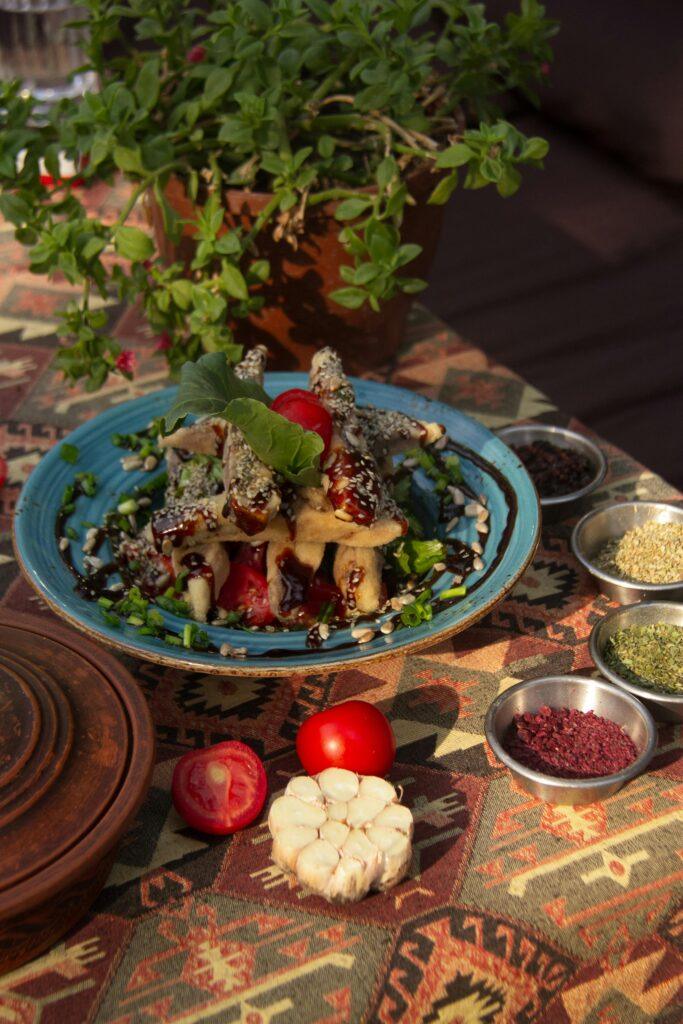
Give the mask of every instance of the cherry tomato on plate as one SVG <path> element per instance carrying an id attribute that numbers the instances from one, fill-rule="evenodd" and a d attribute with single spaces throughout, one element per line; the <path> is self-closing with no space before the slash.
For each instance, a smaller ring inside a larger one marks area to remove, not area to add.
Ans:
<path id="1" fill-rule="evenodd" d="M 232 562 L 228 577 L 221 590 L 218 600 L 218 606 L 228 611 L 239 611 L 243 613 L 243 622 L 249 626 L 265 626 L 276 620 L 269 603 L 267 579 L 264 574 L 246 563 Z"/>
<path id="2" fill-rule="evenodd" d="M 267 542 L 256 544 L 244 542 L 239 545 L 236 555 L 232 558 L 232 562 L 247 565 L 261 573 L 265 573 L 266 567 L 266 560 Z"/>
<path id="3" fill-rule="evenodd" d="M 232 833 L 251 824 L 262 810 L 267 794 L 267 782 L 264 767 L 260 759 L 250 747 L 238 741 L 227 741 L 185 754 L 176 764 L 172 780 L 172 797 L 175 808 L 188 825 L 202 832 L 219 835 Z"/>
<path id="4" fill-rule="evenodd" d="M 395 753 L 395 738 L 390 724 L 387 719 L 374 705 L 362 700 L 351 700 L 315 714 L 306 720 L 300 728 L 296 738 L 296 750 L 303 767 L 309 775 L 315 775 L 328 767 L 339 767 L 364 775 L 385 776 L 393 764 Z"/>
<path id="5" fill-rule="evenodd" d="M 272 402 L 271 409 L 285 418 L 300 425 L 305 429 L 318 433 L 325 445 L 323 456 L 328 452 L 332 434 L 332 418 L 315 394 L 303 389 L 295 388 L 285 391 Z"/>

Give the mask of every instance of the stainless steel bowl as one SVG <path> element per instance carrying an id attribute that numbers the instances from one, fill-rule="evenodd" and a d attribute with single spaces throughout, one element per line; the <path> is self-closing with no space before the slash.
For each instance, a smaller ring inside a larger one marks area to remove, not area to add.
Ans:
<path id="1" fill-rule="evenodd" d="M 519 683 L 511 687 L 498 696 L 489 707 L 485 721 L 486 738 L 496 757 L 508 768 L 515 779 L 525 790 L 548 802 L 560 804 L 583 804 L 606 799 L 646 768 L 655 749 L 656 731 L 652 716 L 636 698 L 609 683 L 587 677 L 566 675 L 540 678 Z M 591 711 L 620 725 L 633 741 L 638 751 L 637 759 L 622 771 L 606 776 L 588 779 L 561 779 L 534 771 L 516 761 L 502 748 L 501 741 L 515 714 L 529 712 L 534 713 L 543 706 L 575 708 L 585 712 Z"/>
<path id="2" fill-rule="evenodd" d="M 609 637 L 619 630 L 629 626 L 668 623 L 683 627 L 683 605 L 671 602 L 646 602 L 611 611 L 594 626 L 591 632 L 589 643 L 590 654 L 600 672 L 607 678 L 639 698 L 649 709 L 657 720 L 683 722 L 683 695 L 666 694 L 634 684 L 626 680 L 606 664 L 603 656 Z"/>
<path id="3" fill-rule="evenodd" d="M 571 544 L 574 554 L 591 576 L 602 593 L 623 605 L 660 598 L 668 600 L 683 600 L 683 581 L 666 584 L 630 582 L 597 567 L 594 560 L 598 553 L 607 541 L 621 537 L 630 529 L 641 526 L 648 521 L 683 523 L 683 509 L 663 502 L 645 501 L 632 501 L 606 505 L 587 513 L 575 526 L 571 538 Z"/>
<path id="4" fill-rule="evenodd" d="M 582 503 L 603 481 L 607 470 L 607 461 L 599 447 L 588 438 L 576 432 L 563 427 L 541 424 L 530 424 L 505 427 L 497 431 L 497 436 L 508 446 L 530 444 L 541 439 L 562 448 L 572 449 L 585 456 L 595 471 L 591 481 L 582 488 L 565 495 L 554 497 L 539 497 L 544 519 L 549 522 L 568 517 L 577 512 Z"/>

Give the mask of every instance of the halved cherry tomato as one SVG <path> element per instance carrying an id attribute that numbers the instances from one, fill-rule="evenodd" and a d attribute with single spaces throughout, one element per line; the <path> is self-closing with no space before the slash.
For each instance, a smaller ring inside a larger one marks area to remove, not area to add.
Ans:
<path id="1" fill-rule="evenodd" d="M 266 560 L 267 542 L 256 544 L 251 544 L 246 541 L 240 544 L 236 554 L 232 560 L 233 563 L 244 564 L 256 570 L 261 573 L 265 573 L 266 567 Z"/>
<path id="2" fill-rule="evenodd" d="M 4 458 L 0 457 L 0 488 L 4 485 L 7 479 L 8 473 L 8 468 L 7 463 Z"/>
<path id="3" fill-rule="evenodd" d="M 362 700 L 351 700 L 313 715 L 305 721 L 299 730 L 296 739 L 296 750 L 303 767 L 309 775 L 314 775 L 328 767 L 339 767 L 365 775 L 385 776 L 389 771 L 394 761 L 396 743 L 391 726 L 387 719 L 374 705 Z"/>
<path id="4" fill-rule="evenodd" d="M 292 422 L 297 423 L 305 429 L 313 431 L 319 434 L 325 445 L 323 456 L 327 453 L 331 439 L 333 426 L 331 417 L 317 397 L 311 392 L 303 389 L 296 388 L 285 391 L 272 402 L 271 409 Z"/>
<path id="5" fill-rule="evenodd" d="M 264 626 L 272 623 L 275 618 L 269 603 L 267 579 L 264 574 L 246 564 L 236 562 L 231 565 L 228 577 L 222 588 L 217 602 L 220 607 L 228 611 L 239 611 L 243 613 L 243 621 L 248 626 Z"/>
<path id="6" fill-rule="evenodd" d="M 264 767 L 260 759 L 250 747 L 238 741 L 227 741 L 184 755 L 176 764 L 172 779 L 172 798 L 176 810 L 190 826 L 200 831 L 217 835 L 225 835 L 247 826 L 257 817 L 263 807 L 267 792 L 267 782 Z"/>

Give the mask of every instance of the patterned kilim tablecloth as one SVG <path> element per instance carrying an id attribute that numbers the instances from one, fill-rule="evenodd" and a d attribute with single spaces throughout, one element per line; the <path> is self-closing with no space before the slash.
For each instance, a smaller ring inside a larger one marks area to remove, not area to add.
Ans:
<path id="1" fill-rule="evenodd" d="M 586 644 L 590 629 L 608 607 L 569 552 L 570 521 L 546 528 L 535 560 L 517 587 L 491 615 L 469 631 L 422 653 L 322 676 L 294 676 L 286 680 L 217 678 L 128 661 L 148 699 L 157 728 L 158 760 L 153 785 L 103 893 L 83 925 L 44 957 L 0 979 L 0 1021 L 29 1022 L 241 1021 L 245 1024 L 341 1024 L 346 1021 L 577 1024 L 634 1024 L 680 1020 L 676 1006 L 680 977 L 676 948 L 683 924 L 675 909 L 679 871 L 681 771 L 675 726 L 660 727 L 658 750 L 649 771 L 605 803 L 576 808 L 547 805 L 519 790 L 485 746 L 482 719 L 493 697 L 516 681 L 552 673 L 593 671 Z M 202 837 L 185 827 L 170 805 L 170 778 L 175 761 L 185 751 L 232 737 L 250 743 L 264 759 L 274 795 L 298 769 L 293 740 L 303 718 L 335 702 L 359 695 L 377 704 L 391 719 L 399 747 L 393 780 L 402 785 L 417 822 L 410 878 L 392 891 L 340 909 L 290 887 L 270 861 L 266 821 L 225 840 Z M 119 336 L 138 351 L 139 369 L 135 384 L 114 380 L 96 397 L 65 387 L 54 367 L 56 312 L 71 294 L 68 284 L 45 282 L 26 273 L 24 255 L 7 228 L 0 232 L 0 451 L 9 459 L 9 483 L 0 493 L 0 604 L 16 609 L 49 615 L 17 570 L 10 539 L 10 516 L 22 483 L 45 451 L 77 424 L 113 404 L 164 385 L 167 374 L 150 338 L 131 311 L 110 310 Z M 417 307 L 390 382 L 451 403 L 493 429 L 522 418 L 568 423 L 543 395 Z M 596 502 L 621 497 L 676 499 L 669 485 L 607 443 L 610 470 Z"/>

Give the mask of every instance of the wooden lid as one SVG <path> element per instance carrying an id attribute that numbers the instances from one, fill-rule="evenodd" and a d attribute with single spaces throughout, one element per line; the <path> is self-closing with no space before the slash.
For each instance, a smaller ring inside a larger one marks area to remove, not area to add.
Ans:
<path id="1" fill-rule="evenodd" d="M 59 891 L 104 857 L 121 836 L 145 795 L 153 764 L 153 728 L 146 701 L 129 673 L 110 655 L 82 637 L 49 620 L 4 611 L 0 615 L 0 871 L 0 918 L 15 913 Z"/>

